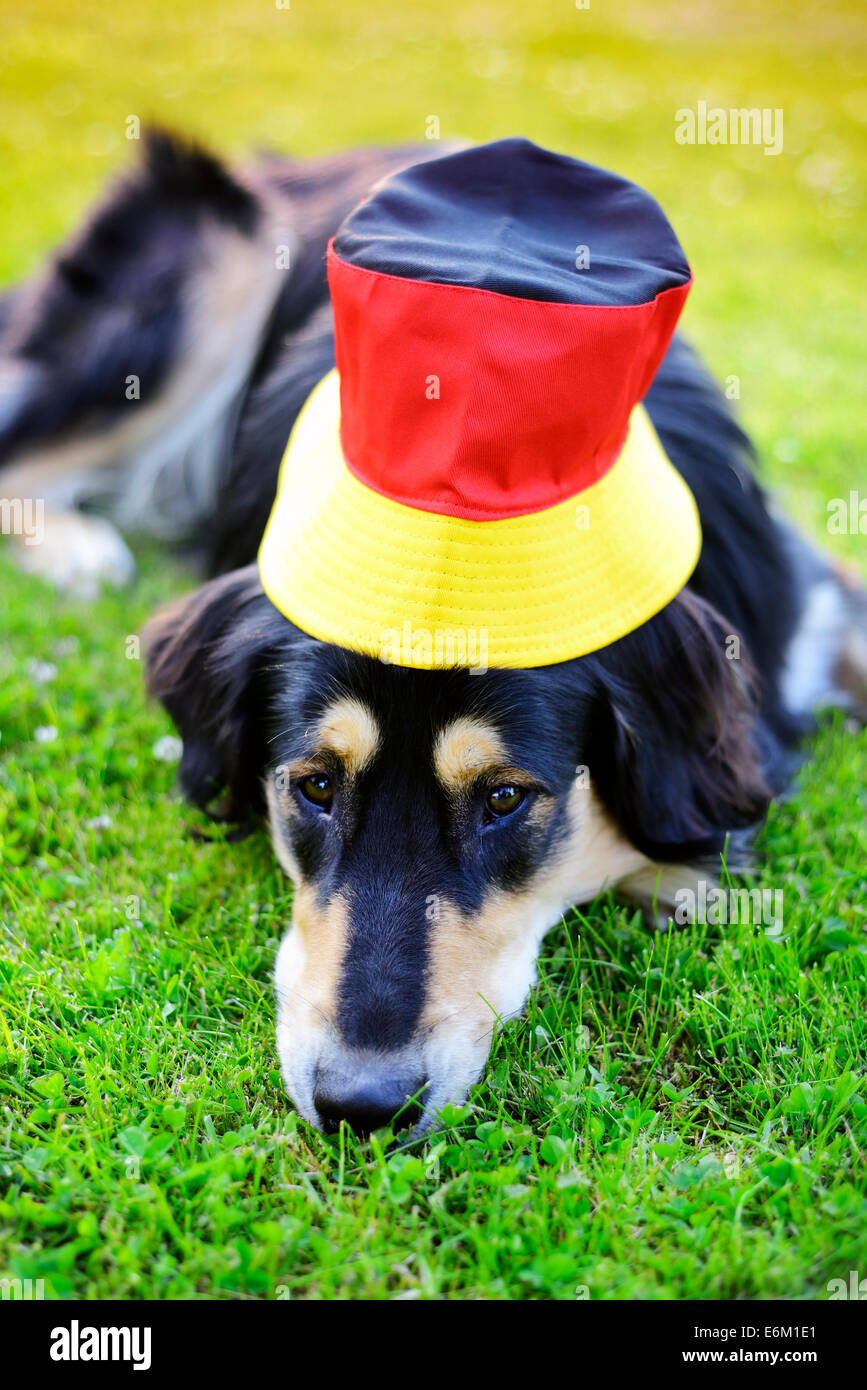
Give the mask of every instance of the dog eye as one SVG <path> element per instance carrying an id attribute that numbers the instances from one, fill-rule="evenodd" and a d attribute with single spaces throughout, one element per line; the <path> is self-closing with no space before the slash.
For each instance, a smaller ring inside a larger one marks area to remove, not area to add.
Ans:
<path id="1" fill-rule="evenodd" d="M 298 788 L 304 798 L 319 809 L 326 812 L 331 810 L 333 799 L 333 789 L 331 780 L 325 773 L 314 773 L 306 776 L 299 782 Z"/>
<path id="2" fill-rule="evenodd" d="M 502 818 L 511 814 L 521 806 L 525 799 L 525 794 L 522 789 L 512 784 L 504 784 L 493 789 L 488 795 L 485 802 L 485 810 L 492 816 L 496 818 Z"/>

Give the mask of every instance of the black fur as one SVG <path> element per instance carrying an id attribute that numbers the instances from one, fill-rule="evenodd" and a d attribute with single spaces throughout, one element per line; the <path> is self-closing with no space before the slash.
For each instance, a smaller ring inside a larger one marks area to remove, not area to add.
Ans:
<path id="1" fill-rule="evenodd" d="M 689 485 L 699 507 L 703 532 L 702 553 L 688 588 L 720 611 L 727 634 L 739 634 L 760 687 L 764 720 L 782 743 L 793 742 L 806 728 L 783 709 L 776 687 L 780 670 L 799 618 L 800 600 L 793 578 L 786 528 L 769 513 L 765 494 L 756 479 L 754 448 L 735 418 L 723 394 L 696 353 L 681 337 L 676 336 L 660 367 L 644 402 L 667 454 Z"/>
<path id="2" fill-rule="evenodd" d="M 754 824 L 765 813 L 770 795 L 761 775 L 756 733 L 760 723 L 749 687 L 722 653 L 720 621 L 702 600 L 682 595 L 641 629 L 603 652 L 556 666 L 525 671 L 429 672 L 398 668 L 318 642 L 295 629 L 268 601 L 253 566 L 213 582 L 153 622 L 148 663 L 150 690 L 164 702 L 184 737 L 181 780 L 188 795 L 206 809 L 226 791 L 217 815 L 237 818 L 261 811 L 263 779 L 278 777 L 304 753 L 318 718 L 336 695 L 354 695 L 372 710 L 383 735 L 381 751 L 359 779 L 347 785 L 338 765 L 331 769 L 338 804 L 328 817 L 297 797 L 290 840 L 305 881 L 316 886 L 323 909 L 338 893 L 346 905 L 350 932 L 342 971 L 338 1020 L 344 1041 L 351 1046 L 398 1049 L 414 1035 L 424 1002 L 430 902 L 443 898 L 472 917 L 491 888 L 519 889 L 547 864 L 568 827 L 567 804 L 577 765 L 587 765 L 601 797 L 633 843 L 652 858 L 674 860 L 719 855 L 730 830 Z M 540 829 L 526 811 L 493 826 L 484 822 L 485 783 L 471 787 L 456 805 L 436 782 L 430 754 L 435 731 L 463 713 L 480 716 L 499 730 L 514 764 L 526 770 L 536 793 L 552 799 L 553 813 Z"/>
<path id="3" fill-rule="evenodd" d="M 185 738 L 181 777 L 186 794 L 206 811 L 221 794 L 228 793 L 217 814 L 239 818 L 262 811 L 261 778 L 301 755 L 305 735 L 327 702 L 342 692 L 356 696 L 374 710 L 395 766 L 381 843 L 390 855 L 409 824 L 422 861 L 430 806 L 420 821 L 405 805 L 397 770 L 411 782 L 414 750 L 429 746 L 432 728 L 462 714 L 480 714 L 501 729 L 514 760 L 557 796 L 567 792 L 578 766 L 587 766 L 606 804 L 636 846 L 653 858 L 684 860 L 721 851 L 728 831 L 757 823 L 772 796 L 762 765 L 762 751 L 774 738 L 764 726 L 748 677 L 723 655 L 724 626 L 705 602 L 684 594 L 636 632 L 598 654 L 529 671 L 417 672 L 398 668 L 318 642 L 295 629 L 266 599 L 253 566 L 213 582 L 155 619 L 149 628 L 149 690 L 164 702 Z M 551 845 L 520 843 L 514 856 L 488 863 L 483 845 L 476 864 L 485 880 L 516 884 L 531 874 Z M 457 900 L 471 907 L 474 878 L 453 886 Z M 311 868 L 321 869 L 314 845 L 301 846 Z"/>
<path id="4" fill-rule="evenodd" d="M 223 225 L 251 237 L 261 225 L 265 202 L 291 226 L 297 237 L 290 269 L 267 324 L 250 376 L 241 410 L 227 419 L 218 497 L 236 493 L 245 522 L 241 530 L 227 526 L 225 509 L 218 505 L 198 519 L 204 572 L 214 575 L 253 559 L 264 500 L 272 494 L 285 441 L 300 405 L 299 392 L 313 367 L 327 370 L 331 350 L 317 313 L 327 301 L 324 250 L 343 217 L 376 181 L 398 165 L 436 155 L 436 145 L 359 149 L 313 161 L 266 157 L 236 178 L 210 153 L 157 127 L 143 131 L 140 163 L 112 183 L 97 208 L 31 283 L 0 297 L 0 356 L 27 367 L 27 385 L 8 406 L 0 397 L 0 469 L 27 448 L 107 429 L 127 410 L 127 377 L 139 378 L 142 405 L 155 400 L 179 363 L 187 314 L 182 294 L 201 266 L 202 234 L 210 227 Z M 314 337 L 323 337 L 294 389 L 291 382 Z M 257 480 L 251 490 L 248 461 L 251 450 L 256 454 Z M 263 435 L 251 434 L 249 419 L 266 423 Z"/>
<path id="5" fill-rule="evenodd" d="M 637 632 L 591 657 L 530 673 L 488 673 L 472 690 L 508 689 L 514 709 L 553 710 L 550 745 L 565 768 L 586 761 L 606 802 L 637 846 L 655 857 L 677 859 L 718 852 L 728 831 L 755 823 L 792 768 L 792 747 L 803 727 L 784 710 L 777 690 L 782 657 L 797 622 L 798 604 L 784 532 L 770 515 L 753 473 L 752 449 L 721 393 L 689 346 L 675 338 L 644 401 L 668 454 L 690 485 L 700 509 L 704 539 L 701 560 L 685 594 Z M 366 151 L 310 176 L 306 166 L 275 161 L 265 167 L 266 182 L 304 207 L 308 218 L 299 261 L 275 310 L 248 391 L 219 493 L 232 504 L 220 507 L 207 526 L 206 566 L 215 574 L 236 567 L 242 572 L 195 596 L 184 616 L 160 620 L 149 679 L 188 739 L 181 776 L 190 797 L 204 807 L 226 790 L 222 813 L 241 817 L 261 810 L 264 759 L 254 762 L 246 722 L 264 722 L 263 709 L 299 696 L 296 667 L 308 673 L 313 693 L 333 686 L 332 664 L 350 662 L 355 682 L 363 669 L 377 709 L 387 688 L 404 679 L 399 671 L 332 652 L 291 629 L 258 590 L 255 572 L 240 569 L 254 558 L 275 493 L 277 472 L 291 427 L 309 391 L 333 363 L 333 334 L 323 270 L 324 249 L 339 209 L 358 193 L 359 182 L 395 156 Z M 541 756 L 540 724 L 534 712 L 528 758 Z M 736 635 L 743 645 L 740 660 L 727 660 L 726 641 Z"/>
<path id="6" fill-rule="evenodd" d="M 185 738 L 180 777 L 187 796 L 217 819 L 240 821 L 263 810 L 261 779 L 266 757 L 266 737 L 260 707 L 266 693 L 263 678 L 269 657 L 276 657 L 281 645 L 274 610 L 265 599 L 254 568 L 219 578 L 166 610 L 149 629 L 147 657 L 148 680 L 151 691 L 159 696 Z M 223 797 L 223 804 L 214 810 L 215 799 Z"/>
<path id="7" fill-rule="evenodd" d="M 32 384 L 15 411 L 0 419 L 0 465 L 27 446 L 41 443 L 63 431 L 65 437 L 110 427 L 129 406 L 125 393 L 130 375 L 138 378 L 142 403 L 154 399 L 177 361 L 184 322 L 183 290 L 193 274 L 204 228 L 221 222 L 248 236 L 254 232 L 260 215 L 257 199 L 228 175 L 214 157 L 161 131 L 152 129 L 143 136 L 143 158 L 138 168 L 118 180 L 82 228 L 56 256 L 32 285 L 17 293 L 6 314 L 0 316 L 2 354 L 28 366 Z"/>
<path id="8" fill-rule="evenodd" d="M 253 561 L 271 505 L 285 442 L 306 395 L 333 363 L 333 337 L 324 268 L 324 251 L 341 218 L 375 180 L 404 161 L 437 155 L 437 147 L 355 151 L 313 162 L 266 158 L 238 179 L 202 150 L 156 131 L 147 135 L 140 169 L 121 180 L 40 281 L 3 299 L 2 351 L 32 369 L 33 391 L 0 424 L 0 460 L 30 441 L 82 429 L 121 410 L 125 377 L 133 372 L 153 394 L 173 367 L 183 326 L 183 292 L 205 228 L 217 222 L 252 236 L 268 206 L 282 206 L 297 235 L 292 265 L 266 326 L 242 399 L 229 422 L 213 512 L 200 517 L 205 569 L 230 576 L 163 618 L 151 658 L 151 681 L 186 736 L 183 780 L 193 800 L 211 807 L 224 792 L 220 814 L 242 817 L 262 811 L 263 709 L 304 648 L 303 668 L 322 686 L 324 648 L 296 635 L 286 650 L 288 625 L 269 607 L 253 574 L 230 575 Z M 796 624 L 801 600 L 793 574 L 792 547 L 754 480 L 751 448 L 720 392 L 687 344 L 675 339 L 645 400 L 663 445 L 697 497 L 704 535 L 702 555 L 686 594 L 643 628 L 600 653 L 545 673 L 525 673 L 518 692 L 514 678 L 492 672 L 473 689 L 513 688 L 516 707 L 543 689 L 542 706 L 560 699 L 557 718 L 569 729 L 560 751 L 569 764 L 582 744 L 604 798 L 637 845 L 659 857 L 684 857 L 718 847 L 726 831 L 752 822 L 791 769 L 791 751 L 803 727 L 783 709 L 778 687 L 783 656 Z M 723 645 L 733 635 L 742 640 L 741 661 L 727 661 Z M 394 670 L 374 670 L 367 682 L 401 681 Z"/>
<path id="9" fill-rule="evenodd" d="M 204 529 L 203 569 L 212 577 L 254 561 L 276 493 L 278 474 L 289 433 L 306 399 L 317 383 L 334 365 L 333 327 L 330 304 L 322 303 L 298 330 L 286 338 L 271 368 L 248 395 L 232 449 L 226 451 L 224 468 L 217 495 L 232 498 L 232 509 L 218 508 Z"/>
<path id="10" fill-rule="evenodd" d="M 724 644 L 731 625 L 722 621 L 714 609 L 687 591 L 650 622 L 585 662 L 594 672 L 597 694 L 587 729 L 585 761 L 606 804 L 631 841 L 653 860 L 686 860 L 719 856 L 727 832 L 754 825 L 766 812 L 771 793 L 768 783 L 773 763 L 762 755 L 772 738 L 758 714 L 749 663 L 727 660 Z"/>
<path id="11" fill-rule="evenodd" d="M 349 924 L 335 1023 L 347 1046 L 396 1053 L 417 1031 L 425 1000 L 431 900 L 444 899 L 471 921 L 493 889 L 520 892 L 551 863 L 567 832 L 576 769 L 585 767 L 616 825 L 650 861 L 716 861 L 730 836 L 746 839 L 791 774 L 806 721 L 786 710 L 780 691 L 786 652 L 799 623 L 808 589 L 830 572 L 769 510 L 755 475 L 752 449 L 718 388 L 687 344 L 675 338 L 644 401 L 666 451 L 696 497 L 703 529 L 702 557 L 686 590 L 641 628 L 599 652 L 554 666 L 528 670 L 420 671 L 391 666 L 317 641 L 290 624 L 265 597 L 253 562 L 271 507 L 286 441 L 305 398 L 335 360 L 324 251 L 343 216 L 377 179 L 404 162 L 435 156 L 442 149 L 364 150 L 308 163 L 268 157 L 237 180 L 209 155 L 158 132 L 148 136 L 142 168 L 122 181 L 38 282 L 0 297 L 0 354 L 21 370 L 0 409 L 0 466 L 29 445 L 109 426 L 123 408 L 125 377 L 140 377 L 143 397 L 154 398 L 177 365 L 185 321 L 184 294 L 207 226 L 220 224 L 251 237 L 268 209 L 282 208 L 295 233 L 292 268 L 274 302 L 241 390 L 218 425 L 220 465 L 213 503 L 197 516 L 202 561 L 212 580 L 156 617 L 148 629 L 148 683 L 184 736 L 181 783 L 190 799 L 214 818 L 250 825 L 266 810 L 266 788 L 309 753 L 310 731 L 335 695 L 353 695 L 371 709 L 382 732 L 381 749 L 360 774 L 349 778 L 336 758 L 329 768 L 336 793 L 331 813 L 315 808 L 292 780 L 276 826 L 322 906 L 341 901 Z M 478 716 L 498 729 L 512 766 L 523 769 L 526 797 L 511 817 L 492 821 L 485 808 L 490 787 L 482 776 L 459 792 L 447 792 L 432 770 L 434 734 L 460 715 Z"/>
<path id="12" fill-rule="evenodd" d="M 250 563 L 255 557 L 276 490 L 279 467 L 294 422 L 309 392 L 334 364 L 333 328 L 325 267 L 326 246 L 343 218 L 375 182 L 401 163 L 431 157 L 436 151 L 429 146 L 359 149 L 313 162 L 270 157 L 257 173 L 257 180 L 284 204 L 299 240 L 286 281 L 277 301 L 250 379 L 249 388 L 234 438 L 225 451 L 216 497 L 233 497 L 232 514 L 219 504 L 203 525 L 202 565 L 209 577 Z"/>

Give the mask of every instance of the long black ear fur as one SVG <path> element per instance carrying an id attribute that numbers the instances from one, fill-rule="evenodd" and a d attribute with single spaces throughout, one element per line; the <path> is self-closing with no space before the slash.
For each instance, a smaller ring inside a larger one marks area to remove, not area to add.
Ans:
<path id="1" fill-rule="evenodd" d="M 255 564 L 216 579 L 158 613 L 145 629 L 147 683 L 149 692 L 162 701 L 184 740 L 179 779 L 187 796 L 215 819 L 237 821 L 263 809 L 261 780 L 265 765 L 267 732 L 264 723 L 263 672 L 285 636 L 286 624 L 263 593 Z M 222 802 L 215 811 L 211 804 L 222 795 Z"/>
<path id="2" fill-rule="evenodd" d="M 723 848 L 727 832 L 754 825 L 763 818 L 772 794 L 765 777 L 776 756 L 773 737 L 762 723 L 756 708 L 754 682 L 745 657 L 732 660 L 731 630 L 707 603 L 686 591 L 641 628 L 598 654 L 595 660 L 600 691 L 591 720 L 586 757 L 603 800 L 636 847 L 655 860 L 683 860 L 716 854 Z"/>

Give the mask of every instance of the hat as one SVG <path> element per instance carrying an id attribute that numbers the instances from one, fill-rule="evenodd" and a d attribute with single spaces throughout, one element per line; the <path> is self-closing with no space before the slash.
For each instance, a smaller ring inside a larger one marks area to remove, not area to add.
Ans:
<path id="1" fill-rule="evenodd" d="M 336 366 L 315 388 L 296 420 L 281 467 L 278 492 L 258 556 L 262 583 L 271 600 L 294 624 L 317 638 L 409 667 L 466 664 L 473 651 L 493 667 L 542 666 L 592 652 L 636 629 L 671 600 L 686 583 L 698 559 L 702 537 L 694 498 L 665 454 L 641 402 L 665 353 L 690 286 L 691 272 L 671 226 L 654 198 L 624 178 L 520 139 L 506 139 L 414 166 L 386 178 L 346 219 L 327 250 L 327 273 L 334 315 Z"/>

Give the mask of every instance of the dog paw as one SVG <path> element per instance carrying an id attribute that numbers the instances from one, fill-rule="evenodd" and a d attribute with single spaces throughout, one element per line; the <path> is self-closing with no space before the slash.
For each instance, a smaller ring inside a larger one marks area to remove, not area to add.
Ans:
<path id="1" fill-rule="evenodd" d="M 130 550 L 114 526 L 103 518 L 77 512 L 46 511 L 39 532 L 22 537 L 15 536 L 17 564 L 24 571 L 47 579 L 60 592 L 76 598 L 89 600 L 97 598 L 102 582 L 113 588 L 122 588 L 133 580 L 136 566 Z"/>

